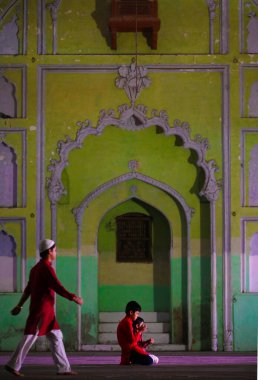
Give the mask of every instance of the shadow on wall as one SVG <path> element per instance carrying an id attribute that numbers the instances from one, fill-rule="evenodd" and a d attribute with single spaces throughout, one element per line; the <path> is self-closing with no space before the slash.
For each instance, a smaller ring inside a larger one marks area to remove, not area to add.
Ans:
<path id="1" fill-rule="evenodd" d="M 108 25 L 108 21 L 111 15 L 111 0 L 96 0 L 95 3 L 95 10 L 96 11 L 92 12 L 92 17 L 95 21 L 97 26 L 106 42 L 106 43 L 111 49 L 111 36 L 110 31 Z"/>
<path id="2" fill-rule="evenodd" d="M 210 216 L 210 204 L 205 198 L 200 196 L 199 194 L 205 182 L 205 174 L 202 168 L 197 166 L 198 156 L 196 152 L 190 149 L 190 155 L 188 159 L 189 163 L 195 166 L 196 170 L 195 182 L 190 190 L 190 192 L 198 197 L 200 202 L 200 231 L 199 235 L 200 241 L 200 251 L 199 255 L 200 265 L 200 279 L 195 278 L 192 287 L 200 287 L 200 304 L 192 304 L 193 324 L 193 329 L 200 337 L 201 350 L 209 350 L 211 346 L 211 309 L 210 305 L 211 291 L 211 252 L 210 248 L 211 244 L 210 231 L 210 225 L 211 221 Z M 174 310 L 175 314 L 173 319 L 178 320 L 182 319 L 182 327 L 183 341 L 187 343 L 187 251 L 186 222 L 184 216 L 180 207 L 181 223 L 182 229 L 181 233 L 182 239 L 182 278 L 182 310 Z M 182 141 L 180 137 L 176 136 L 175 146 L 182 146 Z M 192 266 L 197 258 L 196 256 L 192 261 Z M 195 312 L 200 317 L 195 319 Z M 195 265 L 198 265 L 197 261 Z"/>
<path id="3" fill-rule="evenodd" d="M 138 199 L 134 199 L 134 202 L 140 205 L 145 210 L 152 219 L 153 229 L 153 239 L 152 243 L 153 261 L 153 278 L 154 306 L 154 311 L 170 311 L 171 307 L 169 300 L 171 299 L 170 294 L 170 244 L 171 246 L 170 228 L 169 224 L 167 220 L 162 213 L 153 207 L 142 201 Z"/>
<path id="4" fill-rule="evenodd" d="M 201 214 L 200 225 L 200 231 L 201 247 L 200 258 L 201 262 L 200 273 L 201 300 L 200 311 L 200 334 L 201 350 L 209 350 L 211 346 L 211 306 L 210 302 L 211 298 L 211 255 L 210 226 L 210 206 L 209 202 L 201 202 L 201 206 L 200 210 Z"/>
<path id="5" fill-rule="evenodd" d="M 200 326 L 196 326 L 196 330 L 200 331 L 201 350 L 209 350 L 211 346 L 211 309 L 210 305 L 211 291 L 211 253 L 210 226 L 211 222 L 210 211 L 210 202 L 205 198 L 200 196 L 199 194 L 205 182 L 205 174 L 202 168 L 198 167 L 196 163 L 198 159 L 196 151 L 192 151 L 188 161 L 196 167 L 196 179 L 191 189 L 191 193 L 196 194 L 200 201 L 200 234 L 199 232 L 200 240 L 200 295 L 201 293 L 200 305 L 193 305 L 193 310 L 199 308 L 200 316 Z"/>
<path id="6" fill-rule="evenodd" d="M 173 315 L 175 328 L 174 334 L 176 343 L 181 343 L 187 344 L 188 338 L 188 332 L 187 323 L 188 317 L 187 294 L 187 222 L 184 214 L 182 209 L 179 204 L 178 206 L 181 219 L 181 241 L 182 251 L 181 256 L 182 254 L 181 265 L 181 293 L 182 297 L 181 302 L 181 307 L 175 308 L 173 310 Z"/>

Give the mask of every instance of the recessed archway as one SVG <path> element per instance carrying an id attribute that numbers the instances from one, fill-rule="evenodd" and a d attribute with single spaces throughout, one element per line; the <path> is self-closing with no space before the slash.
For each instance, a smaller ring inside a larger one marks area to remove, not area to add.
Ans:
<path id="1" fill-rule="evenodd" d="M 99 309 L 98 286 L 99 257 L 100 253 L 98 247 L 99 234 L 101 222 L 109 213 L 127 202 L 133 202 L 146 209 L 152 210 L 152 213 L 158 215 L 170 236 L 175 233 L 174 248 L 170 245 L 169 254 L 170 260 L 169 264 L 170 272 L 170 289 L 166 288 L 166 296 L 170 295 L 169 299 L 165 299 L 170 308 L 174 299 L 177 309 L 176 313 L 171 313 L 175 318 L 170 317 L 170 332 L 173 333 L 172 342 L 178 344 L 186 343 L 191 344 L 191 325 L 192 321 L 190 291 L 187 284 L 191 269 L 190 260 L 190 221 L 193 210 L 187 206 L 182 197 L 173 189 L 157 181 L 152 181 L 138 172 L 136 177 L 131 172 L 127 174 L 105 184 L 92 193 L 85 197 L 78 208 L 73 210 L 78 224 L 78 272 L 83 284 L 83 278 L 91 278 L 91 286 L 90 290 L 84 288 L 89 307 L 87 314 L 93 316 L 90 321 L 97 321 Z M 82 350 L 87 349 L 87 344 L 97 344 L 98 327 L 96 322 L 90 322 L 85 326 L 80 314 L 78 319 L 80 346 Z M 93 243 L 96 248 L 95 255 L 85 264 L 85 247 L 92 247 Z M 114 192 L 117 196 L 107 211 L 105 198 L 110 201 L 109 192 Z M 172 276 L 173 267 L 178 270 L 177 261 L 181 263 L 180 274 L 175 272 Z M 161 296 L 161 288 L 156 287 L 155 297 Z M 84 332 L 91 325 L 91 332 L 85 336 Z M 132 195 L 124 199 L 125 190 Z M 171 277 L 178 279 L 172 285 Z M 158 278 L 158 269 L 154 275 Z M 154 305 L 150 306 L 150 300 L 148 307 L 153 309 Z M 172 244 L 172 236 L 168 239 Z M 182 236 L 182 231 L 185 231 L 185 236 Z M 155 203 L 159 198 L 159 205 Z M 154 295 L 151 300 L 154 304 Z M 123 300 L 121 298 L 120 309 Z M 182 272 L 185 277 L 181 277 Z"/>
<path id="2" fill-rule="evenodd" d="M 143 290 L 143 294 L 136 294 L 135 297 L 141 299 L 145 305 L 144 310 L 149 311 L 153 310 L 160 311 L 170 311 L 170 298 L 169 294 L 170 274 L 169 270 L 171 249 L 172 244 L 170 227 L 168 221 L 160 211 L 137 198 L 131 198 L 120 204 L 115 206 L 104 215 L 99 226 L 97 247 L 99 258 L 99 284 L 101 292 L 109 293 L 108 297 L 100 295 L 99 300 L 99 305 L 100 311 L 108 311 L 110 302 L 116 302 L 112 310 L 119 311 L 123 310 L 130 294 L 133 295 L 130 289 L 130 285 L 141 285 L 147 284 L 148 290 Z M 152 260 L 148 262 L 130 262 L 122 263 L 116 261 L 116 217 L 129 212 L 142 213 L 151 217 L 152 221 L 152 248 L 151 250 Z M 125 285 L 121 293 L 117 286 L 113 289 L 112 285 Z M 119 292 L 112 301 L 110 298 L 111 294 L 114 295 Z M 111 286 L 110 290 L 102 288 Z M 159 297 L 163 293 L 163 300 Z M 162 288 L 159 293 L 159 286 Z M 160 265 L 162 261 L 165 265 Z"/>
<path id="3" fill-rule="evenodd" d="M 56 239 L 56 222 L 57 204 L 66 191 L 62 182 L 62 173 L 68 162 L 69 153 L 74 149 L 81 147 L 84 140 L 87 136 L 97 136 L 102 134 L 104 129 L 109 126 L 113 126 L 130 131 L 136 131 L 155 126 L 161 130 L 166 137 L 173 136 L 177 136 L 181 139 L 183 147 L 195 152 L 196 166 L 202 170 L 204 174 L 204 178 L 203 185 L 198 194 L 207 200 L 210 205 L 211 254 L 212 254 L 211 264 L 212 268 L 211 283 L 211 304 L 212 324 L 211 328 L 212 332 L 212 350 L 217 351 L 217 300 L 216 269 L 216 201 L 220 191 L 221 185 L 220 181 L 216 180 L 215 174 L 217 167 L 214 160 L 206 161 L 206 151 L 208 147 L 208 141 L 199 135 L 192 139 L 190 137 L 190 129 L 188 123 L 175 120 L 172 127 L 169 125 L 168 116 L 165 111 L 152 110 L 150 119 L 147 116 L 147 107 L 140 105 L 135 105 L 131 98 L 131 106 L 123 105 L 119 107 L 119 116 L 116 118 L 114 110 L 104 111 L 102 109 L 96 128 L 92 127 L 91 123 L 88 119 L 84 122 L 78 122 L 79 129 L 75 141 L 68 136 L 65 141 L 58 141 L 58 152 L 60 156 L 60 160 L 52 159 L 49 169 L 52 173 L 52 177 L 47 179 L 48 193 L 51 204 L 51 223 L 52 238 Z M 188 274 L 187 278 L 188 318 L 188 348 L 191 349 L 192 342 L 191 321 L 191 273 L 190 228 L 191 210 L 185 203 L 183 197 L 170 190 L 172 187 L 164 183 L 159 186 L 162 189 L 176 199 L 180 204 L 187 220 L 187 268 Z M 73 209 L 76 223 L 78 227 L 78 258 L 80 257 L 81 243 L 81 220 L 84 210 L 92 199 L 106 190 L 110 183 L 105 183 L 86 195 L 80 206 Z M 112 186 L 121 180 L 126 181 L 132 179 L 143 179 L 152 185 L 158 187 L 156 180 L 134 171 L 131 173 L 127 173 L 111 180 Z M 119 88 L 123 87 L 126 91 L 132 82 L 129 79 L 130 69 L 124 70 L 119 71 L 120 75 L 116 82 Z M 140 84 L 146 83 L 146 68 L 138 71 L 139 67 L 137 67 L 138 76 L 142 75 Z M 80 260 L 78 260 L 78 288 L 79 294 L 81 289 L 81 277 Z M 80 334 L 80 328 L 78 328 L 78 349 L 81 345 Z M 130 90 L 136 91 L 138 96 L 140 91 L 137 87 Z M 81 317 L 78 311 L 78 326 L 80 326 L 80 321 Z"/>
<path id="4" fill-rule="evenodd" d="M 175 290 L 178 285 L 172 284 L 173 280 L 171 275 L 172 259 L 172 226 L 165 215 L 156 208 L 138 198 L 133 197 L 115 206 L 104 215 L 100 222 L 98 233 L 97 249 L 98 253 L 98 303 L 101 322 L 99 329 L 98 342 L 101 344 L 116 343 L 116 336 L 114 331 L 119 320 L 114 321 L 112 330 L 109 323 L 105 323 L 114 312 L 123 312 L 127 302 L 132 299 L 136 299 L 142 306 L 143 311 L 149 315 L 157 315 L 157 320 L 153 319 L 152 328 L 158 330 L 155 337 L 156 344 L 160 341 L 170 343 L 177 337 L 178 342 L 186 344 L 187 337 L 179 336 L 182 332 L 187 330 L 187 315 L 182 315 L 180 319 L 186 330 L 184 330 L 178 320 L 173 321 L 171 317 L 172 285 Z M 116 217 L 130 213 L 147 216 L 151 219 L 151 260 L 144 262 L 131 261 L 127 262 L 118 262 L 116 255 L 117 244 L 116 227 Z M 187 304 L 186 293 L 181 300 L 182 310 L 187 310 Z M 160 321 L 160 316 L 163 316 L 163 321 Z M 187 282 L 186 278 L 182 281 Z"/>

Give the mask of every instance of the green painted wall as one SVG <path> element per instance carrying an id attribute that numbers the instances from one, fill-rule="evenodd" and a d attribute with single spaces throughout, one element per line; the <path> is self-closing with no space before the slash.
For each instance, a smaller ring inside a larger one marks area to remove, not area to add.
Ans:
<path id="1" fill-rule="evenodd" d="M 118 34 L 118 51 L 110 50 L 110 35 L 107 24 L 111 1 L 79 0 L 75 1 L 63 0 L 59 12 L 57 47 L 58 54 L 52 55 L 52 29 L 50 13 L 46 12 L 46 55 L 37 53 L 37 18 L 38 1 L 28 1 L 28 45 L 26 55 L 0 55 L 0 66 L 4 68 L 4 74 L 16 85 L 18 118 L 12 119 L 0 119 L 0 129 L 26 129 L 26 179 L 27 197 L 25 206 L 21 207 L 21 178 L 19 173 L 18 208 L 0 208 L 0 218 L 26 218 L 26 276 L 35 262 L 36 254 L 36 234 L 40 220 L 43 216 L 45 236 L 51 236 L 50 206 L 46 191 L 44 215 L 39 215 L 37 206 L 41 196 L 38 192 L 37 142 L 43 127 L 45 140 L 44 155 L 44 180 L 51 175 L 48 167 L 51 158 L 59 159 L 56 144 L 67 136 L 74 140 L 78 129 L 77 121 L 90 120 L 95 128 L 102 109 L 113 109 L 118 116 L 118 107 L 129 102 L 125 92 L 114 85 L 118 67 L 124 64 L 128 65 L 135 54 L 135 33 Z M 158 37 L 158 50 L 152 51 L 142 32 L 137 35 L 138 64 L 160 67 L 159 71 L 149 68 L 151 86 L 143 90 L 136 103 L 146 105 L 149 118 L 153 109 L 166 110 L 171 128 L 175 119 L 190 122 L 191 136 L 200 135 L 209 139 L 210 147 L 206 155 L 207 160 L 215 159 L 220 169 L 216 176 L 223 179 L 223 122 L 222 73 L 211 68 L 226 64 L 229 71 L 230 177 L 232 190 L 230 204 L 232 215 L 230 228 L 232 259 L 231 272 L 234 351 L 256 350 L 257 294 L 243 293 L 241 286 L 241 218 L 257 217 L 257 208 L 241 203 L 240 135 L 243 128 L 257 129 L 257 118 L 248 118 L 248 100 L 252 82 L 258 78 L 257 72 L 248 66 L 244 68 L 243 116 L 240 112 L 240 76 L 243 65 L 256 65 L 257 55 L 241 54 L 239 48 L 239 1 L 229 0 L 229 53 L 220 55 L 219 16 L 214 21 L 215 54 L 209 54 L 209 20 L 206 0 L 159 0 L 159 14 L 162 24 Z M 187 327 L 185 222 L 178 204 L 162 190 L 142 182 L 135 180 L 115 185 L 93 200 L 85 211 L 82 226 L 82 295 L 85 301 L 81 310 L 82 322 L 82 343 L 97 343 L 98 311 L 123 310 L 128 299 L 138 298 L 145 310 L 169 310 L 171 314 L 171 336 L 174 343 L 186 342 Z M 70 153 L 67 166 L 62 174 L 62 181 L 68 193 L 61 198 L 57 208 L 57 242 L 58 248 L 57 275 L 70 291 L 77 291 L 77 227 L 71 210 L 79 205 L 87 194 L 106 182 L 129 171 L 128 162 L 135 159 L 139 162 L 139 172 L 168 185 L 178 192 L 195 211 L 191 225 L 193 341 L 193 350 L 208 350 L 210 346 L 210 256 L 209 205 L 198 198 L 198 194 L 203 183 L 203 174 L 197 166 L 194 152 L 183 148 L 181 141 L 173 136 L 167 137 L 155 126 L 134 133 L 108 125 L 100 136 L 87 136 L 79 150 L 75 149 Z M 154 264 L 139 265 L 119 264 L 115 262 L 115 233 L 112 227 L 115 216 L 125 212 L 137 210 L 155 216 Z M 19 317 L 13 318 L 8 313 L 22 294 L 18 292 L 13 294 L 0 294 L 0 350 L 12 350 L 18 341 L 26 319 L 27 305 Z M 219 351 L 223 349 L 223 204 L 221 194 L 216 206 L 218 295 L 218 329 Z M 57 314 L 64 333 L 66 346 L 72 350 L 76 344 L 77 306 L 57 297 Z M 15 236 L 19 258 L 21 250 L 21 230 L 9 220 L 5 226 L 9 234 Z M 16 135 L 7 137 L 7 141 L 16 149 L 20 166 L 21 141 Z M 22 78 L 19 63 L 26 67 L 26 99 L 22 99 Z M 44 79 L 44 90 L 40 94 L 38 74 L 42 67 L 46 68 Z M 246 140 L 246 157 L 249 155 L 256 137 L 248 136 Z M 138 203 L 132 200 L 132 185 L 136 186 Z M 43 106 L 42 113 L 43 123 L 39 124 L 39 103 Z M 26 102 L 26 117 L 22 117 L 22 102 Z M 256 224 L 248 229 L 247 238 L 257 228 Z M 244 11 L 244 23 L 248 23 L 248 14 Z M 248 194 L 248 177 L 246 169 L 246 190 Z M 126 273 L 126 279 L 120 278 L 119 273 Z M 90 70 L 94 65 L 104 70 Z M 200 70 L 208 64 L 210 70 Z M 173 247 L 169 253 L 170 240 Z"/>
<path id="2" fill-rule="evenodd" d="M 100 311 L 124 310 L 125 304 L 131 299 L 135 298 L 144 301 L 144 310 L 170 311 L 169 293 L 170 285 L 170 275 L 169 271 L 170 255 L 170 229 L 168 223 L 160 213 L 152 207 L 136 199 L 132 199 L 125 202 L 108 212 L 102 220 L 100 225 L 98 239 L 99 267 L 99 285 L 100 289 L 99 306 Z M 136 212 L 145 214 L 152 218 L 152 262 L 148 263 L 118 263 L 116 260 L 116 217 L 129 212 Z M 109 298 L 113 297 L 113 301 Z"/>

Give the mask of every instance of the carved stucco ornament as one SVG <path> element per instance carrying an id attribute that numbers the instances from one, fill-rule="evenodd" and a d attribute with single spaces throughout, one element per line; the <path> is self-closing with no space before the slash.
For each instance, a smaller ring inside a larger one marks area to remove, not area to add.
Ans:
<path id="1" fill-rule="evenodd" d="M 7 134 L 6 132 L 0 131 L 0 142 L 5 142 L 5 141 Z"/>
<path id="2" fill-rule="evenodd" d="M 75 217 L 76 222 L 78 226 L 81 226 L 82 222 L 83 215 L 85 210 L 93 200 L 108 189 L 118 184 L 135 179 L 140 181 L 151 185 L 162 190 L 178 201 L 184 210 L 187 221 L 189 224 L 191 219 L 195 212 L 193 208 L 189 207 L 183 197 L 174 189 L 170 186 L 157 180 L 138 172 L 137 173 L 135 169 L 130 172 L 121 175 L 99 186 L 93 191 L 88 194 L 83 200 L 80 205 L 72 210 Z M 132 197 L 136 196 L 132 193 Z"/>
<path id="3" fill-rule="evenodd" d="M 208 7 L 210 15 L 210 19 L 212 19 L 213 20 L 216 16 L 216 9 L 218 6 L 217 2 L 214 0 L 206 0 Z"/>
<path id="4" fill-rule="evenodd" d="M 68 135 L 64 141 L 59 141 L 57 145 L 57 152 L 60 159 L 51 159 L 48 169 L 52 174 L 47 180 L 48 195 L 52 205 L 57 203 L 66 192 L 61 179 L 63 170 L 68 164 L 68 157 L 70 152 L 74 149 L 81 148 L 84 139 L 89 135 L 101 135 L 105 127 L 113 125 L 131 131 L 139 130 L 154 126 L 160 127 L 166 136 L 177 135 L 182 139 L 184 148 L 188 148 L 194 150 L 197 154 L 198 158 L 196 164 L 203 169 L 205 176 L 204 184 L 199 195 L 206 197 L 211 202 L 216 201 L 221 187 L 221 181 L 216 179 L 215 174 L 218 169 L 214 160 L 206 161 L 206 152 L 209 146 L 208 140 L 197 134 L 193 140 L 190 135 L 191 132 L 189 124 L 176 119 L 172 128 L 169 124 L 169 120 L 166 110 L 159 111 L 153 108 L 150 119 L 147 115 L 148 108 L 143 105 L 134 105 L 134 101 L 139 94 L 134 91 L 135 81 L 131 82 L 130 76 L 135 69 L 132 65 L 125 70 L 124 66 L 118 70 L 120 75 L 117 79 L 117 83 L 120 87 L 125 89 L 131 101 L 131 106 L 125 104 L 118 107 L 118 116 L 116 116 L 116 112 L 112 109 L 100 111 L 100 116 L 96 127 L 93 127 L 90 120 L 80 121 L 75 124 L 79 127 L 76 134 L 76 138 L 73 141 Z M 146 80 L 147 69 L 145 68 L 139 71 L 142 76 L 141 84 L 138 89 L 139 90 L 147 86 L 151 82 Z"/>
<path id="5" fill-rule="evenodd" d="M 134 57 L 130 66 L 125 65 L 121 66 L 118 70 L 119 75 L 116 79 L 115 83 L 118 88 L 123 88 L 125 91 L 132 105 L 133 106 L 142 89 L 147 87 L 151 84 L 151 80 L 147 75 L 147 68 L 143 66 L 138 66 Z"/>
<path id="6" fill-rule="evenodd" d="M 56 21 L 57 19 L 58 10 L 61 4 L 62 0 L 55 0 L 52 2 L 47 3 L 46 8 L 48 8 L 50 11 L 51 16 L 52 20 L 52 21 Z"/>

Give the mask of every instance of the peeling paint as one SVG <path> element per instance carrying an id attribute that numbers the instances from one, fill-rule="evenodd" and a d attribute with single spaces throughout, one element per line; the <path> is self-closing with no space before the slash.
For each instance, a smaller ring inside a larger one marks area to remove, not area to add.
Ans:
<path id="1" fill-rule="evenodd" d="M 38 129 L 37 128 L 36 126 L 30 126 L 29 130 L 30 128 L 30 131 L 34 131 Z"/>

